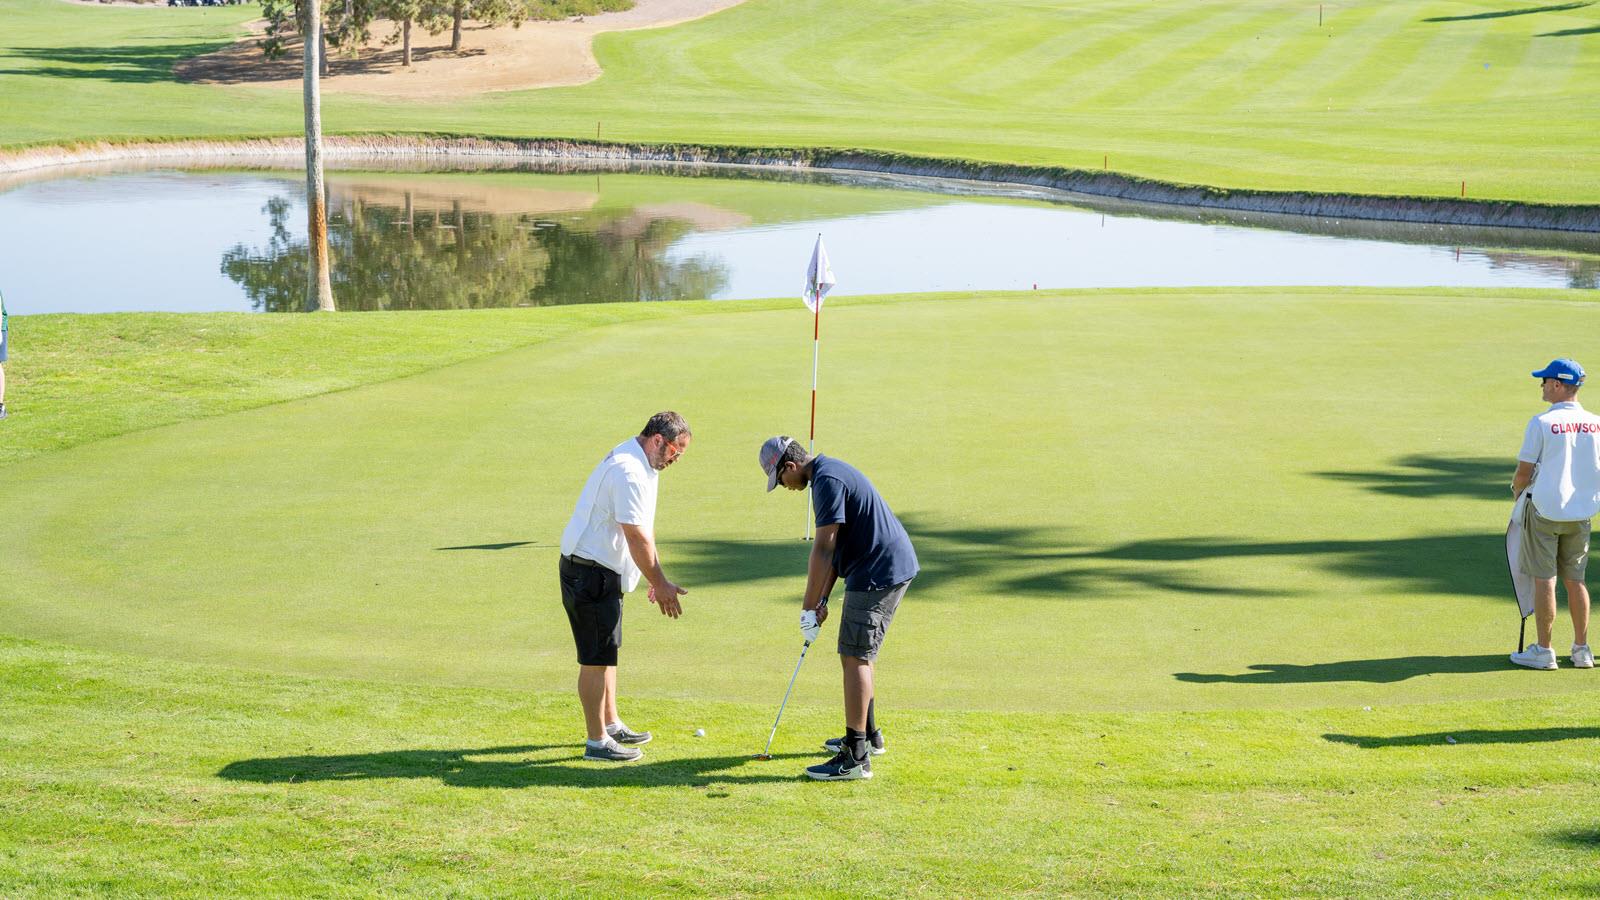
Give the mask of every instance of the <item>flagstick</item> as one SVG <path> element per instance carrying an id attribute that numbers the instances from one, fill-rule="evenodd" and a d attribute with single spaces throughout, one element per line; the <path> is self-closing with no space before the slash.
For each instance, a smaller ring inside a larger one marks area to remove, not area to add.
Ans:
<path id="1" fill-rule="evenodd" d="M 814 343 L 813 366 L 813 384 L 811 394 L 811 410 L 808 455 L 814 455 L 815 441 L 815 428 L 820 338 L 820 325 L 821 291 L 814 292 Z M 806 526 L 803 540 L 809 540 L 811 533 L 811 509 L 808 501 L 806 515 Z"/>

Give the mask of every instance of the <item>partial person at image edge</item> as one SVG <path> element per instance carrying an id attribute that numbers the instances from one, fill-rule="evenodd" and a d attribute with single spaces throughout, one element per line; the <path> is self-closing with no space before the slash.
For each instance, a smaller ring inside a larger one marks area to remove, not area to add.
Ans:
<path id="1" fill-rule="evenodd" d="M 8 318 L 5 306 L 3 293 L 0 293 L 0 419 L 6 419 L 8 414 L 5 404 L 5 379 L 4 364 L 8 358 Z"/>
<path id="2" fill-rule="evenodd" d="M 605 762 L 632 762 L 644 756 L 636 746 L 651 741 L 652 733 L 632 731 L 619 717 L 616 701 L 616 674 L 620 647 L 623 594 L 635 590 L 642 575 L 650 583 L 649 598 L 666 616 L 676 619 L 682 613 L 678 598 L 688 592 L 664 576 L 653 537 L 658 475 L 686 452 L 692 436 L 684 418 L 675 412 L 665 411 L 651 417 L 638 436 L 627 439 L 607 453 L 590 473 L 562 536 L 559 570 L 562 599 L 576 646 L 579 666 L 578 692 L 587 730 L 584 759 Z"/>
<path id="3" fill-rule="evenodd" d="M 1527 668 L 1550 670 L 1559 668 L 1551 642 L 1556 609 L 1555 584 L 1558 574 L 1565 586 L 1574 632 L 1570 661 L 1576 668 L 1592 668 L 1594 664 L 1588 641 L 1590 598 L 1584 582 L 1592 519 L 1600 510 L 1600 417 L 1588 412 L 1574 399 L 1585 380 L 1585 370 L 1574 360 L 1561 357 L 1531 375 L 1541 380 L 1542 399 L 1552 406 L 1529 420 L 1511 489 L 1518 502 L 1526 502 L 1520 540 L 1520 569 L 1534 579 L 1534 608 L 1538 641 L 1511 656 L 1511 661 Z"/>

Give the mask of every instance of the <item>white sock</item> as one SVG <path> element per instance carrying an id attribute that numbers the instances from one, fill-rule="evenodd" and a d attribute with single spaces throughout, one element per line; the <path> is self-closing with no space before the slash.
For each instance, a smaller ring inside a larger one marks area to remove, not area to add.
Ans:
<path id="1" fill-rule="evenodd" d="M 586 740 L 586 744 L 589 748 L 596 749 L 602 749 L 610 744 L 615 743 L 608 737 L 597 741 L 595 740 Z"/>
<path id="2" fill-rule="evenodd" d="M 608 735 L 611 735 L 627 729 L 625 725 L 620 719 L 607 725 L 604 728 Z"/>

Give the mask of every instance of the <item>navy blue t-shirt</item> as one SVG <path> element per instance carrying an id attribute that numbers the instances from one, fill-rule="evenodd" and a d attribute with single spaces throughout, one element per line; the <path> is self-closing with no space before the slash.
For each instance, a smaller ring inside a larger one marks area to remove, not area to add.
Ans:
<path id="1" fill-rule="evenodd" d="M 833 564 L 849 591 L 882 590 L 910 580 L 919 572 L 919 565 L 907 532 L 878 492 L 863 474 L 849 464 L 818 454 L 812 466 L 811 492 L 817 526 L 840 525 Z"/>

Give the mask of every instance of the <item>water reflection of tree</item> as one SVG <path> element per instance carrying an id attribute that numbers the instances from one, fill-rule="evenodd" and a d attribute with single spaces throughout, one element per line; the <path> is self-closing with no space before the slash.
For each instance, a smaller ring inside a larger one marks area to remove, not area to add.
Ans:
<path id="1" fill-rule="evenodd" d="M 344 310 L 482 308 L 644 300 L 694 299 L 712 296 L 727 285 L 725 266 L 703 258 L 674 262 L 661 258 L 666 246 L 695 227 L 682 219 L 628 217 L 623 211 L 592 212 L 556 223 L 532 214 L 497 214 L 464 210 L 459 202 L 448 208 L 416 209 L 408 193 L 404 207 L 349 200 L 335 211 L 329 229 L 335 292 Z M 220 270 L 243 288 L 253 308 L 268 311 L 300 311 L 306 274 L 305 241 L 292 236 L 287 228 L 294 205 L 288 197 L 274 197 L 264 207 L 273 232 L 265 248 L 237 245 L 224 254 Z"/>
<path id="2" fill-rule="evenodd" d="M 1549 257 L 1515 251 L 1483 251 L 1482 255 L 1494 268 L 1516 268 L 1532 270 L 1566 279 L 1568 287 L 1579 289 L 1600 289 L 1600 260 L 1593 257 Z"/>

